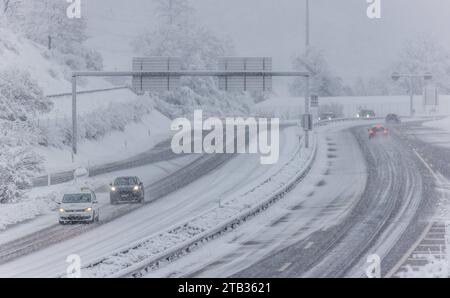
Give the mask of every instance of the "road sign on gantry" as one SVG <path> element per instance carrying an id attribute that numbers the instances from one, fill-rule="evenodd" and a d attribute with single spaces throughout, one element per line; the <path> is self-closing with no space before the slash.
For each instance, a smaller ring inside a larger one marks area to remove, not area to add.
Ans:
<path id="1" fill-rule="evenodd" d="M 143 93 L 147 91 L 155 91 L 157 92 L 174 90 L 180 86 L 180 76 L 168 76 L 132 76 L 132 87 L 135 92 L 139 93 Z M 132 63 L 132 70 L 136 72 L 166 72 L 171 71 L 176 72 L 181 70 L 181 59 L 173 57 L 134 57 Z"/>
<path id="2" fill-rule="evenodd" d="M 429 86 L 424 88 L 424 105 L 427 106 L 437 106 L 439 105 L 439 101 L 438 88 Z"/>
<path id="3" fill-rule="evenodd" d="M 263 75 L 257 76 L 249 76 L 245 75 L 245 72 L 260 72 L 262 73 L 272 71 L 272 58 L 268 57 L 227 57 L 219 59 L 219 71 L 241 72 L 244 74 L 237 76 L 219 76 L 219 88 L 220 90 L 236 92 L 243 91 L 272 91 L 272 76 L 267 76 Z"/>
<path id="4" fill-rule="evenodd" d="M 311 95 L 310 102 L 311 109 L 312 108 L 318 108 L 319 106 L 319 97 L 316 95 Z"/>

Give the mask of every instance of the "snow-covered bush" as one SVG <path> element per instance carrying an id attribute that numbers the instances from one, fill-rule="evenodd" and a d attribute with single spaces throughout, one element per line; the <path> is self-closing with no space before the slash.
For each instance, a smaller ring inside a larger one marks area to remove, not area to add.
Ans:
<path id="1" fill-rule="evenodd" d="M 51 104 L 43 95 L 42 91 L 32 79 L 28 73 L 17 70 L 5 70 L 0 73 L 0 203 L 16 201 L 22 198 L 24 189 L 31 185 L 31 178 L 35 176 L 41 169 L 42 159 L 32 151 L 31 146 L 37 143 L 39 136 L 39 130 L 33 125 L 37 113 L 47 112 L 51 108 Z"/>
<path id="2" fill-rule="evenodd" d="M 101 55 L 97 52 L 86 47 L 84 43 L 88 38 L 86 31 L 87 26 L 87 22 L 85 18 L 77 19 L 71 19 L 66 16 L 67 5 L 66 1 L 56 0 L 24 1 L 20 1 L 16 0 L 12 6 L 12 2 L 6 14 L 6 24 L 13 30 L 18 33 L 35 42 L 48 48 L 50 56 L 54 58 L 63 66 L 67 68 L 65 72 L 68 79 L 71 70 L 101 70 L 103 67 L 103 61 Z"/>
<path id="3" fill-rule="evenodd" d="M 98 109 L 90 113 L 78 117 L 78 136 L 79 140 L 98 140 L 103 137 L 108 133 L 112 131 L 124 131 L 128 124 L 141 121 L 144 116 L 150 114 L 153 109 L 153 98 L 142 96 L 131 102 L 126 102 L 110 104 L 107 108 L 102 109 Z M 57 127 L 52 123 L 39 123 L 43 138 L 39 141 L 41 145 L 60 148 L 64 145 L 70 145 L 72 141 L 72 124 L 71 119 L 66 118 L 59 120 Z"/>
<path id="4" fill-rule="evenodd" d="M 35 117 L 37 113 L 42 113 L 50 111 L 52 104 L 49 100 L 48 101 L 39 87 L 36 81 L 32 79 L 29 73 L 15 69 L 8 69 L 0 72 L 0 119 L 11 121 L 26 121 Z"/>

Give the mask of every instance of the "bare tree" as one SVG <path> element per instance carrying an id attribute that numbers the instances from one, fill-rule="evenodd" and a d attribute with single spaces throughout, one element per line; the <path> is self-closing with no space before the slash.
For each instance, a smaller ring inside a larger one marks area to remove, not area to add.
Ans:
<path id="1" fill-rule="evenodd" d="M 15 9 L 21 4 L 22 0 L 1 0 L 0 5 L 1 3 L 1 10 L 4 15 L 8 14 L 10 11 Z"/>

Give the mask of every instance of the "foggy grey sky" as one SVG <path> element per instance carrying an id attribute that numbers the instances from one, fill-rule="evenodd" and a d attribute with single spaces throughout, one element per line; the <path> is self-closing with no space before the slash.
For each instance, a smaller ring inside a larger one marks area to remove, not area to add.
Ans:
<path id="1" fill-rule="evenodd" d="M 440 41 L 446 48 L 450 49 L 450 0 L 382 0 L 382 20 L 371 20 L 366 17 L 367 0 L 311 0 L 311 44 L 323 49 L 335 74 L 343 77 L 348 80 L 353 80 L 357 75 L 366 76 L 376 74 L 386 68 L 399 52 L 406 39 L 419 33 L 430 34 Z M 251 56 L 273 56 L 275 69 L 291 69 L 291 56 L 304 48 L 304 0 L 191 0 L 198 11 L 197 15 L 199 23 L 210 27 L 219 34 L 230 37 L 234 42 L 238 55 Z M 129 43 L 137 33 L 154 24 L 152 0 L 84 0 L 83 5 L 83 12 L 89 21 L 91 39 L 89 43 L 104 53 L 106 69 L 129 69 L 132 54 Z"/>

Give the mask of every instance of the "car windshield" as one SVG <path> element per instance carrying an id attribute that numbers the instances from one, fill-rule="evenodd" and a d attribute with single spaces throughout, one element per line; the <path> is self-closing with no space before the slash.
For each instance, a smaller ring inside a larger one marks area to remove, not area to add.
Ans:
<path id="1" fill-rule="evenodd" d="M 120 177 L 122 178 L 117 178 L 114 183 L 114 185 L 118 186 L 127 185 L 133 185 L 137 184 L 136 181 L 136 179 L 132 177 Z"/>
<path id="2" fill-rule="evenodd" d="M 68 195 L 64 195 L 62 202 L 65 203 L 90 203 L 91 201 L 91 195 L 89 194 L 72 194 Z"/>

